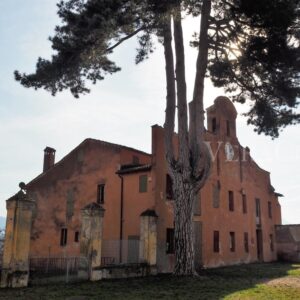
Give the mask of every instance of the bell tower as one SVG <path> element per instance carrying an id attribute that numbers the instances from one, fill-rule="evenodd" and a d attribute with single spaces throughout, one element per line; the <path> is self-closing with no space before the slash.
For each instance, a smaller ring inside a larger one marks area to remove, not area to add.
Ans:
<path id="1" fill-rule="evenodd" d="M 212 133 L 217 135 L 222 138 L 236 138 L 236 124 L 237 112 L 232 102 L 227 97 L 221 96 L 215 99 L 213 105 L 207 108 L 207 130 Z"/>

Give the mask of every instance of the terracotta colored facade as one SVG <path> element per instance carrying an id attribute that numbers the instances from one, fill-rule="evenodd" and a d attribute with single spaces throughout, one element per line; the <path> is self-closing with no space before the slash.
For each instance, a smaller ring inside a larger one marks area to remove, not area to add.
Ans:
<path id="1" fill-rule="evenodd" d="M 62 256 L 60 255 L 78 256 L 80 252 L 79 242 L 81 226 L 81 209 L 91 202 L 99 202 L 105 210 L 103 222 L 103 241 L 114 241 L 140 239 L 140 215 L 147 210 L 155 211 L 157 215 L 157 266 L 159 272 L 171 272 L 174 265 L 174 258 L 172 242 L 173 226 L 173 203 L 164 152 L 164 129 L 155 124 L 152 128 L 152 153 L 148 154 L 131 148 L 91 139 L 87 139 L 59 162 L 53 165 L 55 150 L 47 147 L 45 153 L 44 172 L 27 185 L 27 191 L 36 203 L 31 234 L 30 257 Z M 236 111 L 232 103 L 225 97 L 218 97 L 213 105 L 207 109 L 207 124 L 206 139 L 212 152 L 213 160 L 213 170 L 194 207 L 194 222 L 196 262 L 198 266 L 210 267 L 258 261 L 272 261 L 277 259 L 275 237 L 275 225 L 281 224 L 281 212 L 277 196 L 270 182 L 270 174 L 258 166 L 251 158 L 249 149 L 241 147 L 236 136 Z M 178 138 L 174 135 L 174 144 Z M 111 253 L 102 253 L 105 257 Z"/>

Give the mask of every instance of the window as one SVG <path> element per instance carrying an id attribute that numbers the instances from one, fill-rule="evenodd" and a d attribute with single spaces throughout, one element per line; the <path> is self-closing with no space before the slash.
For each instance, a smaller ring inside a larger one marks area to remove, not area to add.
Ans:
<path id="1" fill-rule="evenodd" d="M 166 176 L 166 198 L 172 200 L 170 199 L 174 199 L 173 194 L 173 184 L 171 176 L 168 173 Z"/>
<path id="2" fill-rule="evenodd" d="M 230 251 L 233 252 L 235 251 L 235 234 L 234 232 L 230 232 Z"/>
<path id="3" fill-rule="evenodd" d="M 141 175 L 139 178 L 139 191 L 140 193 L 144 193 L 147 192 L 147 186 L 148 176 L 146 175 Z"/>
<path id="4" fill-rule="evenodd" d="M 269 238 L 270 236 L 270 249 L 272 253 L 274 251 L 274 247 L 273 234 L 270 234 Z"/>
<path id="5" fill-rule="evenodd" d="M 226 132 L 228 137 L 230 137 L 230 123 L 228 119 L 226 122 Z"/>
<path id="6" fill-rule="evenodd" d="M 215 133 L 216 133 L 217 129 L 217 125 L 216 118 L 213 118 L 212 121 L 212 132 Z"/>
<path id="7" fill-rule="evenodd" d="M 74 242 L 79 242 L 79 231 L 76 231 L 74 237 Z"/>
<path id="8" fill-rule="evenodd" d="M 67 243 L 67 228 L 62 228 L 61 231 L 60 245 L 63 246 L 65 246 Z"/>
<path id="9" fill-rule="evenodd" d="M 229 205 L 229 211 L 234 211 L 234 196 L 233 191 L 229 191 L 228 193 Z"/>
<path id="10" fill-rule="evenodd" d="M 167 228 L 166 235 L 166 252 L 167 254 L 171 254 L 175 253 L 174 240 L 174 229 L 172 228 Z"/>
<path id="11" fill-rule="evenodd" d="M 244 248 L 246 253 L 250 252 L 249 251 L 249 239 L 248 234 L 246 231 L 244 234 Z"/>
<path id="12" fill-rule="evenodd" d="M 213 244 L 214 252 L 218 253 L 220 251 L 219 238 L 219 231 L 214 231 L 213 236 Z"/>
<path id="13" fill-rule="evenodd" d="M 97 203 L 99 204 L 103 204 L 104 202 L 104 195 L 105 185 L 103 184 L 99 184 L 97 188 Z"/>
<path id="14" fill-rule="evenodd" d="M 212 189 L 213 189 L 212 193 L 213 207 L 214 208 L 219 208 L 220 204 L 220 191 L 221 187 L 219 179 L 216 184 L 213 184 Z"/>
<path id="15" fill-rule="evenodd" d="M 268 214 L 269 218 L 272 218 L 272 204 L 269 200 L 268 202 Z"/>
<path id="16" fill-rule="evenodd" d="M 245 194 L 243 194 L 242 197 L 242 203 L 243 213 L 246 214 L 247 212 L 247 198 Z"/>
<path id="17" fill-rule="evenodd" d="M 260 215 L 260 199 L 256 198 L 256 217 L 258 217 L 259 219 Z"/>

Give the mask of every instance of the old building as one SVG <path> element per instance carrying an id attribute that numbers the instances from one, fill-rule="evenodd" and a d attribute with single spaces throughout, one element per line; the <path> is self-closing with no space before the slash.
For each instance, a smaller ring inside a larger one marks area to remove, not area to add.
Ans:
<path id="1" fill-rule="evenodd" d="M 150 154 L 130 148 L 97 140 L 88 139 L 83 142 L 60 161 L 55 164 L 55 150 L 47 146 L 44 153 L 44 170 L 40 175 L 27 184 L 26 188 L 28 197 L 36 204 L 32 214 L 32 225 L 30 231 L 30 246 L 28 255 L 32 257 L 63 256 L 79 256 L 82 251 L 80 244 L 83 237 L 83 208 L 99 206 L 104 212 L 101 244 L 97 244 L 101 249 L 102 264 L 109 263 L 124 263 L 137 262 L 141 257 L 141 252 L 156 265 L 159 272 L 171 272 L 174 265 L 174 248 L 173 239 L 174 235 L 172 181 L 168 175 L 164 152 L 164 129 L 155 124 L 152 128 L 152 153 Z M 196 266 L 208 267 L 262 261 L 266 262 L 276 260 L 275 225 L 281 225 L 281 213 L 277 194 L 271 184 L 269 172 L 260 168 L 251 157 L 249 148 L 241 146 L 236 135 L 236 121 L 237 113 L 233 104 L 225 97 L 218 97 L 212 106 L 207 109 L 207 129 L 205 137 L 212 154 L 213 166 L 211 174 L 194 207 L 194 222 Z M 153 238 L 153 249 L 148 253 L 144 248 L 146 238 L 148 243 Z M 153 236 L 143 235 L 145 228 L 149 231 L 152 224 Z M 141 216 L 148 217 L 146 223 L 141 222 Z M 178 142 L 175 134 L 174 143 Z"/>

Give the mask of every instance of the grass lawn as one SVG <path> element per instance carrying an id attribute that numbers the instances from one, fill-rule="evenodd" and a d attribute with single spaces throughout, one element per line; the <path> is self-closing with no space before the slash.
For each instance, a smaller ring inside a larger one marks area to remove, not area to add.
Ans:
<path id="1" fill-rule="evenodd" d="M 291 299 L 300 300 L 300 265 L 285 264 L 279 263 L 273 263 L 269 264 L 255 264 L 221 268 L 201 271 L 199 278 L 176 278 L 170 275 L 164 275 L 153 277 L 135 279 L 102 281 L 93 283 L 89 282 L 69 284 L 62 284 L 38 286 L 16 290 L 8 289 L 4 289 L 0 290 L 0 299 L 20 299 L 24 300 L 39 299 L 59 299 L 78 300 L 101 299 L 180 299 L 256 299 L 262 299 L 287 300 Z"/>

